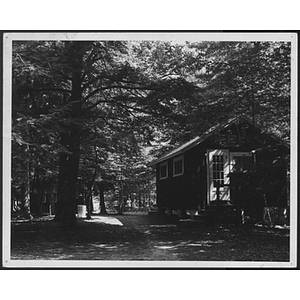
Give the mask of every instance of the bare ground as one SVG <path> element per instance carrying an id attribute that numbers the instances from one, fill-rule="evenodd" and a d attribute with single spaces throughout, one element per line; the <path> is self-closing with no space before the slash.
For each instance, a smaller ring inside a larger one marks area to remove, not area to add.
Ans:
<path id="1" fill-rule="evenodd" d="M 177 226 L 177 220 L 173 218 L 154 215 L 140 214 L 125 214 L 123 215 L 110 215 L 104 216 L 94 215 L 91 220 L 79 219 L 77 228 L 71 230 L 63 229 L 59 223 L 52 221 L 50 217 L 34 220 L 30 222 L 12 222 L 11 251 L 11 259 L 16 260 L 129 260 L 166 261 L 272 261 L 285 262 L 289 261 L 289 229 L 271 229 L 249 226 L 219 225 L 197 228 L 185 228 Z"/>

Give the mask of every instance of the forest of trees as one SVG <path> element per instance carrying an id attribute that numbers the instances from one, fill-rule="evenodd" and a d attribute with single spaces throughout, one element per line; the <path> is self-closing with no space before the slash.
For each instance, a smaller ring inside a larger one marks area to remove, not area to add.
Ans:
<path id="1" fill-rule="evenodd" d="M 154 173 L 146 166 L 150 160 L 182 142 L 202 133 L 211 126 L 237 115 L 244 115 L 266 130 L 289 143 L 290 115 L 290 60 L 291 44 L 286 42 L 203 42 L 179 44 L 162 41 L 13 41 L 12 66 L 13 81 L 12 90 L 12 210 L 25 217 L 31 217 L 30 205 L 33 190 L 37 190 L 37 198 L 41 199 L 46 191 L 50 198 L 57 194 L 56 219 L 66 226 L 73 226 L 76 222 L 77 204 L 84 190 L 84 201 L 88 206 L 93 193 L 100 194 L 101 212 L 105 214 L 104 191 L 118 192 L 121 207 L 130 194 L 150 187 L 153 183 Z"/>

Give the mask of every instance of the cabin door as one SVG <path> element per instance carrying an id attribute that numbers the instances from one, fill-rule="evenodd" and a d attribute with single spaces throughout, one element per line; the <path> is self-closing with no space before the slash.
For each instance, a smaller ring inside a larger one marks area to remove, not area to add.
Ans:
<path id="1" fill-rule="evenodd" d="M 229 150 L 223 149 L 215 149 L 213 150 L 207 150 L 207 164 L 208 168 L 207 172 L 208 180 L 207 179 L 208 184 L 207 197 L 208 203 L 212 202 L 217 200 L 217 193 L 219 189 L 219 200 L 224 201 L 229 201 L 230 199 L 229 176 L 228 178 L 229 170 Z"/>

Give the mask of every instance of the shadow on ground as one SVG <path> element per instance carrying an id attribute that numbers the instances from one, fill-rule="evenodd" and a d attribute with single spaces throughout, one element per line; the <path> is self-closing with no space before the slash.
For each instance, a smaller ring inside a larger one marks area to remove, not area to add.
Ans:
<path id="1" fill-rule="evenodd" d="M 29 222 L 12 222 L 11 251 L 11 259 L 22 260 L 132 260 L 177 261 L 289 261 L 289 231 L 285 229 L 282 230 L 228 225 L 197 228 L 178 228 L 176 219 L 154 215 L 140 214 L 123 214 L 125 215 L 92 216 L 92 220 L 79 219 L 77 228 L 71 230 L 63 229 L 60 224 L 51 220 L 51 218 L 36 220 Z"/>

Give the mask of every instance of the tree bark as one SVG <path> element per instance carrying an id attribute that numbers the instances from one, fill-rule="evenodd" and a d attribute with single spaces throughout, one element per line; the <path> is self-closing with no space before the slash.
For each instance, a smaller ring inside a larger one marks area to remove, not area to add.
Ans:
<path id="1" fill-rule="evenodd" d="M 78 133 L 74 130 L 73 130 L 63 136 L 62 137 L 62 145 L 66 144 L 67 148 L 70 153 L 61 153 L 60 156 L 59 170 L 58 183 L 58 207 L 56 216 L 56 220 L 61 221 L 64 227 L 72 227 L 76 226 L 77 221 L 76 216 L 77 204 L 76 199 L 77 183 L 77 179 L 79 168 L 79 156 L 80 142 Z M 65 143 L 68 141 L 70 143 Z"/>
<path id="2" fill-rule="evenodd" d="M 37 210 L 37 216 L 42 216 L 43 214 L 43 201 L 45 194 L 45 190 L 42 183 L 39 183 L 39 186 L 37 194 L 38 207 Z"/>
<path id="3" fill-rule="evenodd" d="M 87 195 L 85 199 L 85 201 L 87 208 L 87 219 L 91 219 L 92 207 L 92 192 L 94 185 L 94 177 L 91 182 L 88 185 L 88 191 Z"/>
<path id="4" fill-rule="evenodd" d="M 22 206 L 22 214 L 25 219 L 31 219 L 32 217 L 30 207 L 30 194 L 29 181 L 27 182 L 22 184 L 21 188 L 21 192 L 23 201 Z"/>
<path id="5" fill-rule="evenodd" d="M 23 202 L 22 205 L 22 213 L 25 219 L 32 219 L 31 211 L 30 206 L 30 188 L 29 169 L 29 161 L 28 159 L 26 173 L 25 177 L 25 181 L 21 186 L 21 193 Z M 27 144 L 25 151 L 27 154 L 29 151 L 29 147 Z"/>
<path id="6" fill-rule="evenodd" d="M 58 184 L 58 202 L 57 211 L 55 219 L 56 220 L 61 222 L 63 227 L 67 227 L 71 228 L 77 225 L 76 211 L 77 209 L 77 201 L 76 197 L 77 193 L 77 184 L 79 168 L 80 140 L 80 131 L 79 124 L 68 122 L 67 124 L 63 124 L 63 129 L 61 133 L 61 144 L 65 147 L 67 151 L 60 154 Z M 72 91 L 71 98 L 68 103 L 70 104 L 69 108 L 69 112 L 65 118 L 69 120 L 78 120 L 82 114 L 82 104 L 81 99 L 82 95 L 81 82 L 81 76 L 79 72 L 74 72 L 72 80 Z"/>
<path id="7" fill-rule="evenodd" d="M 100 214 L 107 214 L 106 208 L 105 206 L 104 191 L 104 187 L 103 183 L 100 182 L 99 186 L 98 184 L 99 189 L 100 205 Z"/>

